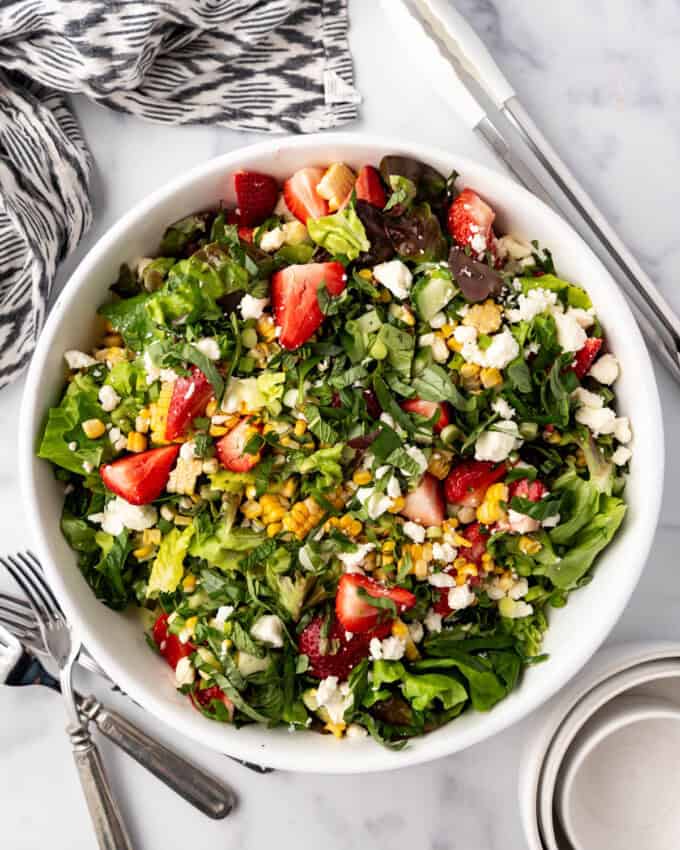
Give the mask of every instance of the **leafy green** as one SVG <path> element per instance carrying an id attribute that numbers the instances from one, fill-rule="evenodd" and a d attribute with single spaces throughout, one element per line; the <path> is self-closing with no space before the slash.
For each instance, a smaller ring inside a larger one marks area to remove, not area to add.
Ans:
<path id="1" fill-rule="evenodd" d="M 321 478 L 321 484 L 325 489 L 342 481 L 343 471 L 341 463 L 344 444 L 338 443 L 334 446 L 318 450 L 300 460 L 296 465 L 296 471 L 303 475 L 309 475 L 316 472 Z"/>
<path id="2" fill-rule="evenodd" d="M 184 570 L 184 560 L 188 552 L 194 532 L 194 525 L 189 525 L 181 532 L 176 527 L 163 536 L 156 557 L 152 566 L 148 584 L 147 596 L 151 597 L 161 593 L 171 593 L 176 589 L 183 576 Z"/>
<path id="3" fill-rule="evenodd" d="M 445 711 L 466 702 L 468 697 L 465 689 L 461 683 L 452 677 L 435 673 L 422 674 L 418 675 L 407 671 L 403 664 L 397 661 L 375 661 L 373 665 L 373 674 L 372 687 L 377 690 L 384 684 L 399 682 L 400 688 L 403 694 L 416 711 L 423 711 L 432 705 L 437 699 Z"/>
<path id="4" fill-rule="evenodd" d="M 98 551 L 98 545 L 95 538 L 96 530 L 83 519 L 76 517 L 68 511 L 64 510 L 61 520 L 60 525 L 62 533 L 72 548 L 78 552 L 91 553 Z"/>
<path id="5" fill-rule="evenodd" d="M 407 214 L 395 219 L 387 219 L 386 224 L 386 231 L 398 255 L 404 260 L 411 260 L 419 262 L 431 262 L 444 260 L 447 255 L 447 242 L 441 230 L 439 219 L 432 211 L 429 204 L 425 203 L 413 207 Z"/>
<path id="6" fill-rule="evenodd" d="M 178 257 L 190 242 L 195 244 L 201 238 L 205 236 L 207 231 L 208 216 L 204 214 L 189 215 L 173 224 L 166 230 L 159 247 L 159 253 L 164 256 Z"/>
<path id="7" fill-rule="evenodd" d="M 530 289 L 539 288 L 557 292 L 565 297 L 568 305 L 574 307 L 584 309 L 588 309 L 592 307 L 592 303 L 586 291 L 576 285 L 563 280 L 557 277 L 553 274 L 545 274 L 539 277 L 523 277 L 519 279 L 522 286 L 522 291 L 526 294 Z"/>
<path id="8" fill-rule="evenodd" d="M 309 234 L 313 241 L 334 256 L 346 257 L 350 260 L 355 260 L 361 252 L 368 251 L 371 247 L 361 220 L 352 206 L 347 206 L 342 210 L 332 215 L 308 219 L 307 226 Z"/>
<path id="9" fill-rule="evenodd" d="M 591 521 L 597 512 L 600 498 L 600 491 L 591 481 L 587 481 L 577 475 L 575 471 L 571 469 L 557 480 L 553 486 L 553 492 L 562 493 L 563 497 L 560 510 L 561 522 L 549 532 L 552 543 L 559 545 L 567 545 L 580 530 Z"/>
<path id="10" fill-rule="evenodd" d="M 101 557 L 91 568 L 82 570 L 92 588 L 99 599 L 115 610 L 123 610 L 132 596 L 133 575 L 130 570 L 126 569 L 126 563 L 133 544 L 129 538 L 128 531 L 125 529 L 116 537 L 101 531 L 95 533 L 95 540 L 101 551 Z"/>
<path id="11" fill-rule="evenodd" d="M 232 528 L 231 523 L 221 520 L 216 525 L 211 535 L 201 540 L 195 539 L 191 542 L 189 552 L 191 556 L 204 559 L 211 565 L 226 570 L 233 570 L 239 567 L 243 553 L 254 549 L 266 540 L 266 535 L 247 528 Z"/>
<path id="12" fill-rule="evenodd" d="M 494 671 L 492 664 L 484 658 L 459 650 L 453 650 L 449 649 L 445 657 L 428 659 L 414 663 L 414 668 L 418 670 L 425 670 L 447 668 L 456 668 L 463 676 L 467 682 L 469 688 L 472 707 L 479 711 L 488 711 L 507 695 L 507 689 L 504 683 Z"/>

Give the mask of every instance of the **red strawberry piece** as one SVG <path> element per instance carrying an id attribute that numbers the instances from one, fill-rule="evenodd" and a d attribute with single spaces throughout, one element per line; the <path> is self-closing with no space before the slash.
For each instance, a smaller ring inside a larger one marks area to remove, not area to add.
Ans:
<path id="1" fill-rule="evenodd" d="M 369 655 L 369 644 L 372 637 L 385 638 L 390 631 L 391 625 L 388 621 L 371 631 L 360 634 L 353 634 L 348 638 L 348 633 L 337 619 L 333 618 L 326 640 L 322 638 L 323 616 L 318 616 L 309 623 L 298 637 L 298 650 L 308 656 L 310 664 L 308 672 L 315 677 L 321 679 L 331 676 L 336 676 L 341 680 L 346 679 L 352 668 Z"/>
<path id="2" fill-rule="evenodd" d="M 357 573 L 346 573 L 341 576 L 338 586 L 335 605 L 336 616 L 346 630 L 353 633 L 363 633 L 371 630 L 386 619 L 392 619 L 389 613 L 372 605 L 359 593 L 361 589 L 370 597 L 389 599 L 396 604 L 397 613 L 401 613 L 416 604 L 416 596 L 407 590 L 399 587 L 389 588 L 372 579 Z"/>
<path id="3" fill-rule="evenodd" d="M 189 656 L 195 650 L 195 646 L 190 642 L 182 643 L 178 635 L 168 632 L 168 614 L 163 613 L 159 616 L 154 625 L 152 632 L 153 638 L 158 647 L 161 654 L 172 668 L 175 669 L 179 660 L 183 657 Z"/>
<path id="4" fill-rule="evenodd" d="M 383 209 L 386 203 L 386 196 L 380 175 L 377 169 L 371 166 L 367 165 L 361 168 L 358 175 L 355 186 L 356 195 L 357 199 L 364 200 L 378 208 Z"/>
<path id="5" fill-rule="evenodd" d="M 238 235 L 240 239 L 252 244 L 254 228 L 243 225 L 239 216 L 235 211 L 226 211 L 226 223 L 232 225 L 237 224 Z"/>
<path id="6" fill-rule="evenodd" d="M 589 370 L 598 354 L 603 343 L 601 338 L 592 337 L 587 339 L 581 349 L 576 353 L 574 363 L 572 368 L 579 379 L 583 378 Z"/>
<path id="7" fill-rule="evenodd" d="M 404 506 L 400 513 L 409 519 L 428 527 L 433 526 L 440 526 L 444 520 L 445 508 L 439 480 L 429 473 L 426 472 L 416 490 L 406 494 Z"/>
<path id="8" fill-rule="evenodd" d="M 410 413 L 414 413 L 431 420 L 438 408 L 440 412 L 439 417 L 434 425 L 434 430 L 439 433 L 450 423 L 449 413 L 445 402 L 434 402 L 415 398 L 401 402 L 402 409 Z"/>
<path id="9" fill-rule="evenodd" d="M 501 479 L 506 474 L 506 467 L 505 463 L 497 464 L 486 461 L 467 460 L 456 465 L 449 474 L 445 482 L 445 494 L 447 502 L 460 504 L 470 507 L 476 507 L 480 505 L 489 486 Z"/>
<path id="10" fill-rule="evenodd" d="M 473 190 L 466 188 L 458 196 L 451 205 L 448 216 L 448 230 L 453 239 L 461 246 L 471 245 L 474 254 L 481 254 L 487 249 L 492 250 L 494 239 L 492 227 L 495 216 L 494 210 L 481 199 Z"/>
<path id="11" fill-rule="evenodd" d="M 524 478 L 512 482 L 509 486 L 509 498 L 519 497 L 527 499 L 533 502 L 539 502 L 548 491 L 547 487 L 541 482 L 536 480 L 534 481 Z"/>
<path id="12" fill-rule="evenodd" d="M 114 462 L 100 467 L 100 475 L 107 488 L 130 503 L 136 505 L 149 504 L 163 492 L 180 449 L 180 445 L 170 445 L 126 456 Z"/>
<path id="13" fill-rule="evenodd" d="M 253 468 L 261 459 L 261 451 L 254 454 L 245 453 L 245 449 L 250 439 L 256 434 L 261 433 L 261 425 L 251 422 L 250 417 L 245 417 L 233 428 L 216 442 L 216 449 L 219 460 L 226 469 L 235 472 L 246 472 Z"/>
<path id="14" fill-rule="evenodd" d="M 277 182 L 272 176 L 260 173 L 247 171 L 239 171 L 233 174 L 235 192 L 239 211 L 240 224 L 249 227 L 260 224 L 271 215 L 277 203 L 279 194 Z"/>
<path id="15" fill-rule="evenodd" d="M 168 412 L 165 430 L 165 439 L 170 441 L 182 436 L 195 418 L 204 414 L 207 405 L 213 394 L 212 386 L 206 377 L 198 368 L 194 367 L 189 377 L 179 377 L 174 383 L 172 396 Z"/>
<path id="16" fill-rule="evenodd" d="M 343 265 L 338 262 L 328 262 L 288 266 L 274 274 L 272 278 L 271 289 L 275 320 L 280 329 L 279 342 L 286 349 L 293 350 L 299 347 L 311 337 L 320 326 L 324 318 L 319 306 L 317 294 L 320 284 L 324 283 L 329 294 L 335 296 L 340 295 L 346 287 L 346 273 Z"/>
<path id="17" fill-rule="evenodd" d="M 230 719 L 233 719 L 234 709 L 234 704 L 218 686 L 213 686 L 206 688 L 201 688 L 196 685 L 190 695 L 193 703 L 196 708 L 201 708 L 210 710 L 213 701 L 217 701 L 223 704 L 229 713 Z"/>
<path id="18" fill-rule="evenodd" d="M 461 547 L 458 554 L 467 560 L 480 566 L 482 557 L 486 550 L 486 544 L 489 536 L 488 532 L 484 531 L 479 522 L 474 522 L 459 530 L 459 534 L 471 543 L 472 547 Z"/>
<path id="19" fill-rule="evenodd" d="M 286 205 L 291 213 L 301 221 L 306 224 L 308 218 L 319 218 L 329 213 L 328 202 L 318 194 L 316 188 L 324 176 L 325 169 L 321 167 L 307 167 L 298 171 L 284 183 L 283 194 Z"/>

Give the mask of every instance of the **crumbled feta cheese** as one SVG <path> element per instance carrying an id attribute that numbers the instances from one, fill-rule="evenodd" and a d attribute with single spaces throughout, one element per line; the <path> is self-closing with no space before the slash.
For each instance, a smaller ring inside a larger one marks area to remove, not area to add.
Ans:
<path id="1" fill-rule="evenodd" d="M 387 484 L 386 491 L 387 495 L 393 500 L 399 498 L 401 495 L 401 488 L 398 480 L 395 476 L 391 476 Z"/>
<path id="2" fill-rule="evenodd" d="M 72 441 L 68 443 L 68 447 L 70 451 L 74 452 L 78 449 L 78 445 L 76 441 Z"/>
<path id="3" fill-rule="evenodd" d="M 614 435 L 619 442 L 624 444 L 630 442 L 632 438 L 632 434 L 628 417 L 620 417 L 615 420 L 614 427 Z"/>
<path id="4" fill-rule="evenodd" d="M 614 383 L 618 378 L 620 371 L 619 363 L 616 357 L 611 354 L 605 354 L 595 361 L 588 374 L 600 383 L 608 386 Z"/>
<path id="5" fill-rule="evenodd" d="M 410 636 L 414 643 L 419 643 L 423 639 L 424 633 L 423 625 L 418 621 L 414 621 L 408 624 L 408 628 Z"/>
<path id="6" fill-rule="evenodd" d="M 192 439 L 191 441 L 184 442 L 180 448 L 179 457 L 184 460 L 192 460 L 195 456 L 195 443 Z"/>
<path id="7" fill-rule="evenodd" d="M 436 613 L 433 609 L 429 609 L 424 619 L 424 624 L 430 633 L 437 633 L 442 631 L 442 614 Z"/>
<path id="8" fill-rule="evenodd" d="M 462 344 L 461 354 L 466 362 L 475 363 L 481 367 L 503 369 L 519 355 L 519 345 L 507 327 L 491 337 L 491 342 L 486 350 L 480 349 L 477 343 L 475 329 L 459 326 L 454 332 L 455 339 Z M 464 329 L 472 330 L 473 334 L 460 332 Z"/>
<path id="9" fill-rule="evenodd" d="M 497 240 L 496 245 L 497 256 L 502 259 L 508 258 L 517 261 L 532 257 L 533 247 L 529 244 L 511 235 L 506 235 Z"/>
<path id="10" fill-rule="evenodd" d="M 239 309 L 241 313 L 243 320 L 254 319 L 260 319 L 266 306 L 270 303 L 268 298 L 256 298 L 247 293 L 242 298 L 239 304 Z"/>
<path id="11" fill-rule="evenodd" d="M 357 740 L 366 738 L 368 734 L 367 730 L 362 726 L 355 723 L 351 723 L 347 728 L 345 735 L 346 738 L 353 739 Z"/>
<path id="12" fill-rule="evenodd" d="M 469 343 L 477 342 L 477 331 L 473 326 L 459 325 L 454 329 L 454 339 L 462 345 Z"/>
<path id="13" fill-rule="evenodd" d="M 571 393 L 571 398 L 575 400 L 578 406 L 583 407 L 587 407 L 593 409 L 598 409 L 603 407 L 603 400 L 601 396 L 595 393 L 589 391 L 581 387 L 579 387 Z"/>
<path id="14" fill-rule="evenodd" d="M 528 591 L 528 582 L 526 578 L 520 578 L 514 582 L 507 595 L 513 600 L 517 600 L 525 596 Z"/>
<path id="15" fill-rule="evenodd" d="M 632 456 L 631 450 L 625 446 L 619 446 L 613 454 L 611 459 L 615 465 L 619 466 L 623 466 L 629 461 Z"/>
<path id="16" fill-rule="evenodd" d="M 431 318 L 429 323 L 432 328 L 436 330 L 442 328 L 444 324 L 446 324 L 447 319 L 446 315 L 442 312 L 438 312 Z"/>
<path id="17" fill-rule="evenodd" d="M 348 683 L 345 682 L 338 684 L 338 677 L 334 676 L 329 676 L 321 681 L 317 689 L 316 698 L 318 708 L 325 708 L 332 723 L 338 724 L 343 722 L 345 711 L 352 705 L 353 699 Z"/>
<path id="18" fill-rule="evenodd" d="M 96 364 L 97 362 L 94 358 L 87 354 L 78 350 L 69 350 L 64 353 L 64 358 L 67 364 L 68 368 L 74 370 L 87 368 Z"/>
<path id="19" fill-rule="evenodd" d="M 433 545 L 432 550 L 433 560 L 446 563 L 452 563 L 455 559 L 457 555 L 457 549 L 448 542 L 441 543 L 435 542 Z"/>
<path id="20" fill-rule="evenodd" d="M 220 359 L 220 350 L 219 345 L 216 339 L 212 337 L 204 337 L 194 343 L 194 347 L 198 349 L 207 359 L 215 361 Z"/>
<path id="21" fill-rule="evenodd" d="M 192 663 L 190 657 L 181 657 L 178 662 L 175 669 L 175 678 L 177 687 L 192 684 L 195 679 L 195 671 Z"/>
<path id="22" fill-rule="evenodd" d="M 450 588 L 455 586 L 455 579 L 451 574 L 444 572 L 437 572 L 439 573 L 434 573 L 428 576 L 428 581 L 430 585 L 439 588 Z"/>
<path id="23" fill-rule="evenodd" d="M 516 323 L 522 321 L 530 321 L 540 314 L 548 311 L 555 307 L 557 303 L 557 293 L 538 287 L 530 290 L 525 294 L 520 294 L 517 301 L 518 305 L 517 309 L 506 310 L 506 316 L 511 323 Z"/>
<path id="24" fill-rule="evenodd" d="M 455 611 L 465 609 L 474 603 L 476 597 L 467 584 L 451 588 L 448 594 L 447 601 L 450 608 Z"/>
<path id="25" fill-rule="evenodd" d="M 216 622 L 219 626 L 223 626 L 224 624 L 229 618 L 235 609 L 234 605 L 224 605 L 219 607 L 214 618 Z"/>
<path id="26" fill-rule="evenodd" d="M 361 572 L 361 566 L 369 552 L 375 548 L 375 543 L 365 543 L 363 544 L 356 544 L 356 550 L 351 552 L 342 552 L 338 553 L 338 558 L 342 563 L 345 572 Z"/>
<path id="27" fill-rule="evenodd" d="M 406 647 L 405 641 L 399 637 L 391 636 L 381 641 L 379 638 L 372 638 L 369 645 L 370 656 L 372 660 L 400 660 L 404 655 Z"/>
<path id="28" fill-rule="evenodd" d="M 489 598 L 493 601 L 497 601 L 505 597 L 506 593 L 500 586 L 497 577 L 491 583 L 486 586 L 486 591 Z"/>
<path id="29" fill-rule="evenodd" d="M 481 233 L 475 233 L 470 240 L 469 244 L 473 252 L 477 254 L 480 259 L 487 249 L 487 241 L 485 236 Z"/>
<path id="30" fill-rule="evenodd" d="M 397 298 L 402 300 L 408 297 L 412 282 L 412 273 L 404 263 L 400 260 L 393 260 L 388 262 L 380 264 L 374 267 L 373 272 L 374 278 L 383 285 Z"/>
<path id="31" fill-rule="evenodd" d="M 148 505 L 137 506 L 129 503 L 121 497 L 117 496 L 106 504 L 103 513 L 91 515 L 89 518 L 92 522 L 101 523 L 102 530 L 114 536 L 120 534 L 124 528 L 135 531 L 142 531 L 155 525 L 159 516 L 154 506 Z"/>
<path id="32" fill-rule="evenodd" d="M 614 433 L 616 426 L 616 417 L 614 411 L 607 407 L 596 408 L 588 407 L 580 407 L 575 414 L 575 418 L 577 422 L 586 426 L 590 429 L 594 436 Z"/>
<path id="33" fill-rule="evenodd" d="M 484 431 L 478 438 L 475 444 L 475 460 L 498 462 L 505 460 L 511 452 L 519 448 L 522 444 L 517 424 L 512 420 L 499 420 L 493 427 L 498 430 Z"/>
<path id="34" fill-rule="evenodd" d="M 282 227 L 276 227 L 263 234 L 260 240 L 259 247 L 263 252 L 274 252 L 281 248 L 285 242 L 286 237 L 285 232 Z"/>
<path id="35" fill-rule="evenodd" d="M 425 530 L 423 526 L 413 521 L 408 521 L 403 524 L 403 532 L 413 541 L 417 543 L 422 543 L 425 538 Z"/>
<path id="36" fill-rule="evenodd" d="M 516 601 L 507 597 L 499 603 L 499 610 L 502 616 L 511 619 L 517 619 L 529 616 L 533 613 L 533 607 L 520 599 Z"/>
<path id="37" fill-rule="evenodd" d="M 516 415 L 516 411 L 504 398 L 498 397 L 493 402 L 491 406 L 492 410 L 505 420 L 510 420 Z"/>
<path id="38" fill-rule="evenodd" d="M 377 492 L 374 487 L 366 487 L 357 490 L 356 497 L 366 511 L 370 519 L 377 519 L 390 509 L 392 505 L 392 499 L 387 495 Z"/>
<path id="39" fill-rule="evenodd" d="M 570 307 L 567 311 L 567 314 L 573 318 L 582 328 L 587 330 L 589 328 L 594 324 L 594 318 L 592 309 L 590 310 L 579 308 Z"/>
<path id="40" fill-rule="evenodd" d="M 565 313 L 558 310 L 553 310 L 552 314 L 557 328 L 558 343 L 565 352 L 576 352 L 580 350 L 586 342 L 587 336 L 585 331 L 570 311 Z"/>
<path id="41" fill-rule="evenodd" d="M 103 410 L 106 412 L 111 412 L 119 405 L 121 398 L 111 385 L 104 385 L 99 389 L 98 398 Z"/>
<path id="42" fill-rule="evenodd" d="M 161 369 L 159 373 L 158 373 L 161 380 L 165 384 L 173 384 L 177 380 L 178 376 L 174 369 Z"/>
<path id="43" fill-rule="evenodd" d="M 115 451 L 123 451 L 127 446 L 127 438 L 118 427 L 113 427 L 108 431 L 109 439 Z"/>
<path id="44" fill-rule="evenodd" d="M 441 337 L 437 336 L 433 333 L 428 333 L 420 336 L 419 341 L 420 348 L 430 347 L 433 359 L 439 363 L 444 363 L 449 359 L 450 352 L 446 343 Z"/>
<path id="45" fill-rule="evenodd" d="M 281 619 L 276 615 L 263 615 L 256 620 L 251 627 L 250 632 L 251 636 L 273 647 L 278 648 L 283 647 L 283 625 Z"/>

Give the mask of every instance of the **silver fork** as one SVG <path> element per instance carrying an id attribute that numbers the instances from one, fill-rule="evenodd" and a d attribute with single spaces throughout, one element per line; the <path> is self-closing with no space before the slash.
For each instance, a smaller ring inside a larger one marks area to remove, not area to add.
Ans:
<path id="1" fill-rule="evenodd" d="M 27 558 L 22 558 L 21 567 L 14 562 L 5 561 L 5 566 L 25 594 L 38 620 L 39 629 L 43 640 L 59 669 L 59 679 L 69 722 L 67 729 L 71 741 L 74 758 L 99 845 L 102 850 L 132 850 L 132 845 L 120 811 L 112 793 L 99 752 L 89 733 L 88 724 L 81 719 L 72 685 L 72 668 L 81 648 L 81 641 L 72 634 L 56 599 L 42 576 L 39 568 Z"/>
<path id="2" fill-rule="evenodd" d="M 76 692 L 76 701 L 82 718 L 94 723 L 100 732 L 187 801 L 211 818 L 218 819 L 226 817 L 235 805 L 235 796 L 232 790 L 204 771 L 157 741 L 120 714 L 106 707 L 92 695 L 84 697 Z M 32 663 L 26 666 L 26 674 L 11 684 L 41 684 L 59 692 L 60 684 L 42 665 L 36 656 L 46 654 L 38 629 L 38 623 L 29 604 L 20 599 L 0 592 L 0 625 L 4 625 L 32 655 Z M 82 652 L 77 663 L 102 676 L 107 675 L 90 656 Z M 18 566 L 16 561 L 25 558 L 19 554 L 15 556 L 0 557 L 0 564 L 6 565 L 6 560 Z"/>

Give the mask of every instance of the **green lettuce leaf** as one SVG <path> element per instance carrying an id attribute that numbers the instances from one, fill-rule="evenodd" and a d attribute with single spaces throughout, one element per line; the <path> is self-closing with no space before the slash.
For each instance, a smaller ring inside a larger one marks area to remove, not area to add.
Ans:
<path id="1" fill-rule="evenodd" d="M 101 531 L 96 532 L 95 537 L 96 544 L 101 550 L 101 558 L 90 571 L 84 570 L 88 582 L 94 590 L 96 597 L 115 610 L 122 610 L 132 597 L 134 577 L 130 569 L 126 569 L 126 562 L 133 545 L 126 528 L 116 537 Z"/>
<path id="2" fill-rule="evenodd" d="M 324 489 L 340 482 L 343 477 L 343 471 L 341 463 L 344 443 L 339 443 L 329 448 L 321 449 L 302 459 L 297 463 L 295 471 L 303 475 L 309 475 L 317 472 L 321 477 L 321 483 Z"/>
<path id="3" fill-rule="evenodd" d="M 147 597 L 155 596 L 159 593 L 167 593 L 174 592 L 183 576 L 184 570 L 183 566 L 194 532 L 194 526 L 190 525 L 180 532 L 178 528 L 174 528 L 163 537 L 156 557 L 152 567 L 147 590 Z"/>
<path id="4" fill-rule="evenodd" d="M 372 672 L 372 688 L 378 691 L 383 684 L 399 682 L 401 690 L 405 698 L 409 700 L 413 708 L 418 711 L 423 711 L 432 705 L 438 699 L 445 711 L 468 701 L 468 695 L 463 685 L 457 680 L 449 676 L 435 673 L 415 674 L 408 671 L 400 661 L 374 661 Z"/>
<path id="5" fill-rule="evenodd" d="M 468 683 L 472 705 L 477 711 L 488 711 L 508 694 L 505 685 L 493 670 L 491 663 L 480 657 L 472 655 L 463 651 L 449 649 L 445 657 L 417 662 L 413 667 L 418 670 L 425 670 L 447 668 L 455 668 L 461 673 Z"/>
<path id="6" fill-rule="evenodd" d="M 313 241 L 334 256 L 341 256 L 355 261 L 360 253 L 368 251 L 370 246 L 364 227 L 353 207 L 349 206 L 334 214 L 316 219 L 310 218 L 307 223 L 308 232 Z"/>
<path id="7" fill-rule="evenodd" d="M 253 550 L 267 539 L 265 534 L 256 532 L 248 528 L 233 528 L 230 523 L 223 521 L 217 523 L 211 535 L 201 539 L 194 539 L 188 551 L 191 556 L 204 559 L 212 566 L 225 570 L 237 569 L 244 553 Z"/>
<path id="8" fill-rule="evenodd" d="M 578 532 L 593 519 L 597 512 L 599 504 L 600 492 L 591 482 L 583 479 L 572 469 L 559 478 L 552 487 L 553 492 L 560 492 L 565 494 L 560 511 L 561 522 L 549 532 L 551 540 L 555 545 L 567 545 Z"/>
<path id="9" fill-rule="evenodd" d="M 525 277 L 519 278 L 522 286 L 522 291 L 526 294 L 530 289 L 539 288 L 556 292 L 565 296 L 569 306 L 584 309 L 588 309 L 592 307 L 592 303 L 588 295 L 585 290 L 578 286 L 561 279 L 552 274 L 545 274 L 539 277 Z"/>

